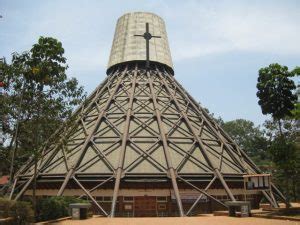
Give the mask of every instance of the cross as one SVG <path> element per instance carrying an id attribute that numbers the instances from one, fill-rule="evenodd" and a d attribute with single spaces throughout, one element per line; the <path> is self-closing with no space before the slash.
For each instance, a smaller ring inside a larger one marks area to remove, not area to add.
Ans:
<path id="1" fill-rule="evenodd" d="M 149 42 L 151 38 L 161 38 L 161 36 L 155 36 L 150 33 L 149 32 L 149 23 L 146 23 L 146 32 L 142 35 L 133 35 L 135 36 L 144 37 L 144 38 L 146 41 L 146 69 L 149 69 L 150 68 L 150 64 L 149 57 L 150 55 L 149 50 L 150 52 L 149 46 Z"/>

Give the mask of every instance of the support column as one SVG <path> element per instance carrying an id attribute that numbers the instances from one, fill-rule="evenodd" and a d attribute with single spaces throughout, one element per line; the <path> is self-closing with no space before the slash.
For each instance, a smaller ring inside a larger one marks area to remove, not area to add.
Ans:
<path id="1" fill-rule="evenodd" d="M 193 204 L 190 208 L 186 214 L 187 215 L 191 212 L 198 203 L 204 194 L 202 192 L 200 195 Z M 209 183 L 204 190 L 205 191 L 207 191 L 213 183 L 215 181 L 216 177 L 215 175 L 213 178 Z"/>
<path id="2" fill-rule="evenodd" d="M 168 92 L 175 104 L 180 113 L 184 119 L 186 123 L 186 124 L 190 130 L 192 132 L 195 139 L 199 145 L 200 150 L 203 156 L 206 160 L 209 166 L 213 169 L 216 176 L 218 177 L 226 191 L 231 200 L 232 201 L 236 201 L 234 196 L 228 186 L 216 165 L 215 167 L 214 165 L 208 156 L 205 151 L 206 149 L 202 141 L 197 134 L 195 130 L 191 124 L 185 111 L 181 108 L 176 96 L 173 95 L 167 83 L 166 82 L 164 77 L 162 77 L 161 73 L 157 68 L 157 74 L 158 72 L 159 76 Z"/>
<path id="3" fill-rule="evenodd" d="M 92 139 L 94 134 L 97 130 L 103 117 L 104 116 L 107 109 L 110 105 L 112 100 L 120 85 L 123 79 L 122 79 L 124 75 L 125 75 L 127 71 L 127 66 L 126 68 L 123 72 L 116 85 L 115 86 L 114 90 L 110 95 L 103 109 L 98 116 L 94 126 L 90 133 L 89 133 L 88 137 L 86 137 L 85 141 L 82 147 L 81 148 L 81 153 L 76 162 L 68 172 L 68 174 L 65 179 L 62 185 L 57 194 L 57 196 L 63 195 L 62 194 L 67 184 L 75 171 L 75 170 L 80 164 L 89 146 L 90 142 Z"/>
<path id="4" fill-rule="evenodd" d="M 278 203 L 272 199 L 272 198 L 269 193 L 267 193 L 264 189 L 262 192 L 265 198 L 268 200 L 272 207 L 277 208 L 278 208 Z"/>
<path id="5" fill-rule="evenodd" d="M 172 75 L 167 72 L 166 72 L 170 80 L 175 84 L 178 89 L 186 98 L 191 100 L 191 104 L 194 108 L 196 110 L 201 114 L 204 114 L 204 118 L 206 121 L 206 122 L 214 132 L 216 130 L 206 118 L 208 115 L 205 111 L 200 110 L 194 98 L 187 93 L 184 89 L 172 76 Z M 219 128 L 222 133 L 230 142 L 234 143 L 238 151 L 240 152 L 241 156 L 242 157 L 246 159 L 248 164 L 253 168 L 256 173 L 262 173 L 260 169 L 259 169 L 248 155 L 241 149 L 239 147 L 231 137 L 220 127 Z M 286 198 L 284 196 L 273 183 L 272 186 L 281 199 L 286 202 Z M 245 169 L 248 174 L 249 172 L 247 168 L 246 167 Z M 228 145 L 227 144 L 224 140 L 222 140 L 224 144 Z M 272 201 L 268 201 L 272 204 L 273 204 Z"/>
<path id="6" fill-rule="evenodd" d="M 74 180 L 78 185 L 86 194 L 91 200 L 98 208 L 99 209 L 107 216 L 108 215 L 105 210 L 101 207 L 91 194 L 88 190 L 86 190 L 83 186 L 76 178 L 77 177 L 73 177 Z"/>
<path id="7" fill-rule="evenodd" d="M 221 182 L 226 191 L 226 192 L 230 198 L 232 202 L 233 201 L 236 201 L 234 196 L 229 188 L 222 175 L 218 169 L 215 169 L 215 172 L 217 176 Z"/>
<path id="8" fill-rule="evenodd" d="M 62 195 L 65 188 L 70 179 L 74 172 L 74 168 L 71 168 L 68 172 L 61 187 L 60 188 L 57 194 L 57 196 L 61 196 Z"/>
<path id="9" fill-rule="evenodd" d="M 271 182 L 271 192 L 273 188 L 276 193 L 285 203 L 290 205 L 290 204 L 285 197 L 275 185 Z"/>
<path id="10" fill-rule="evenodd" d="M 103 185 L 112 179 L 113 179 L 113 176 L 110 177 L 99 184 L 92 188 L 88 190 L 89 192 L 90 193 L 91 193 L 101 186 Z M 77 198 L 81 198 L 86 195 L 82 195 Z"/>
<path id="11" fill-rule="evenodd" d="M 12 189 L 9 196 L 9 200 L 11 200 L 16 186 L 18 178 L 16 177 L 13 184 Z"/>
<path id="12" fill-rule="evenodd" d="M 150 77 L 149 71 L 147 71 L 147 75 L 149 83 L 150 88 L 151 96 L 152 97 L 155 111 L 155 115 L 156 115 L 160 133 L 164 151 L 169 174 L 170 175 L 177 203 L 180 215 L 182 218 L 184 215 L 184 213 L 182 204 L 176 179 L 177 177 L 176 173 L 171 161 L 171 157 L 169 152 L 168 147 L 166 136 L 166 134 L 163 128 L 163 126 L 160 112 L 158 108 L 156 96 L 154 92 L 154 90 L 151 75 Z"/>
<path id="13" fill-rule="evenodd" d="M 212 196 L 205 191 L 202 190 L 188 181 L 184 179 L 181 177 L 178 178 L 192 187 L 199 192 L 205 195 L 209 198 L 215 201 L 221 205 L 227 208 L 227 206 L 222 202 Z"/>
<path id="14" fill-rule="evenodd" d="M 241 155 L 240 149 L 237 149 L 238 152 L 240 156 L 240 158 L 238 158 L 233 154 L 232 153 L 228 144 L 227 143 L 217 130 L 211 124 L 207 119 L 206 116 L 208 115 L 204 115 L 203 118 L 208 126 L 210 127 L 212 131 L 222 142 L 226 147 L 226 148 L 228 151 L 227 152 L 238 165 L 246 172 L 247 172 L 247 169 Z M 171 78 L 175 81 L 173 81 L 178 88 L 179 86 L 178 90 L 180 90 L 181 94 L 183 94 L 188 100 L 190 99 L 189 97 L 191 97 L 191 100 L 193 100 L 191 96 L 188 96 L 186 92 L 182 90 L 182 89 L 177 83 L 174 78 Z M 198 107 L 195 105 L 193 101 L 190 101 L 189 102 L 193 107 L 193 108 L 201 114 L 208 114 L 205 112 L 199 111 Z M 168 76 L 170 76 L 169 73 Z M 237 146 L 236 143 L 235 146 Z"/>
<path id="15" fill-rule="evenodd" d="M 89 97 L 93 95 L 94 94 L 97 96 L 101 95 L 100 94 L 109 83 L 107 78 L 105 81 L 100 84 L 97 88 Z M 21 197 L 33 180 L 33 176 L 34 177 L 33 175 L 26 183 L 24 187 L 18 194 L 15 199 L 16 200 Z M 41 168 L 44 166 L 47 161 L 44 161 L 42 159 L 38 169 L 37 174 L 36 176 L 38 177 L 40 169 Z M 51 150 L 52 152 L 50 156 L 48 157 L 50 158 L 56 154 L 56 151 L 60 145 L 56 145 L 58 146 L 56 148 Z M 72 115 L 74 115 L 79 112 L 80 109 L 83 109 L 84 105 L 84 103 L 82 103 L 79 107 Z M 84 112 L 88 110 L 92 105 L 93 103 L 96 98 L 94 96 L 94 100 L 84 109 Z M 60 132 L 62 127 L 56 131 L 49 139 L 49 140 Z M 65 186 L 62 188 L 60 188 L 59 192 L 61 192 L 60 195 L 61 195 L 70 177 L 69 177 L 66 182 L 66 184 L 62 184 Z M 112 75 L 109 76 L 115 76 L 113 75 L 117 74 L 118 70 L 115 71 Z M 19 174 L 26 167 L 24 166 L 24 168 L 20 169 L 18 173 Z M 28 162 L 24 165 L 26 165 L 31 161 L 29 159 Z M 77 119 L 75 123 L 77 123 L 79 119 Z M 10 195 L 12 196 L 13 194 L 11 191 Z M 47 154 L 48 152 L 44 153 Z M 44 154 L 43 157 L 45 156 Z M 97 92 L 98 90 L 98 94 Z"/>
<path id="16" fill-rule="evenodd" d="M 33 181 L 34 177 L 33 175 L 25 184 L 21 190 L 14 199 L 15 201 L 19 199 L 23 194 L 31 183 Z"/>
<path id="17" fill-rule="evenodd" d="M 118 167 L 116 172 L 116 176 L 114 189 L 112 202 L 110 218 L 115 216 L 115 212 L 116 204 L 118 196 L 120 184 L 120 182 L 123 170 L 124 161 L 126 149 L 127 141 L 128 143 L 129 134 L 130 118 L 131 118 L 133 103 L 135 90 L 137 77 L 137 65 L 136 65 L 133 78 L 131 91 L 129 99 L 128 107 L 127 111 L 126 118 L 123 135 L 122 140 L 120 155 L 118 163 Z"/>
<path id="18" fill-rule="evenodd" d="M 203 118 L 207 124 L 218 137 L 221 136 L 211 124 L 211 122 L 207 120 L 208 115 L 207 112 L 200 110 L 195 99 L 187 93 L 181 85 L 167 72 L 166 72 L 169 78 L 170 82 L 172 81 L 176 86 L 178 89 L 186 98 L 191 100 L 190 103 L 196 111 L 202 115 L 204 114 Z M 241 154 L 241 156 L 246 158 L 251 164 L 254 168 L 255 170 L 260 171 L 256 166 L 252 160 L 247 156 L 243 150 L 238 147 L 238 146 L 228 134 L 220 127 L 219 128 L 226 137 L 227 138 L 233 143 L 234 143 L 238 150 Z M 228 150 L 228 144 L 224 140 L 222 137 L 222 142 L 227 148 Z M 247 168 L 244 167 L 242 160 L 239 164 L 247 171 Z"/>

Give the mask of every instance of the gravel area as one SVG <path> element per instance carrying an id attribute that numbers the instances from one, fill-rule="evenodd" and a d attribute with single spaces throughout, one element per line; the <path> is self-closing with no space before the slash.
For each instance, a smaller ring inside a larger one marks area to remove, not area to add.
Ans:
<path id="1" fill-rule="evenodd" d="M 221 216 L 203 216 L 201 217 L 189 217 L 181 218 L 177 217 L 159 218 L 98 218 L 93 218 L 85 220 L 80 221 L 70 220 L 63 221 L 55 224 L 56 225 L 300 225 L 300 222 L 284 220 L 269 219 L 249 217 L 247 218 L 237 218 Z"/>

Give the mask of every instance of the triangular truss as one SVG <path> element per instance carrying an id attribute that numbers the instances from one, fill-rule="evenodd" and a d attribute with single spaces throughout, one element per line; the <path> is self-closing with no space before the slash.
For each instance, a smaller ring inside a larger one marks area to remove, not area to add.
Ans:
<path id="1" fill-rule="evenodd" d="M 42 151 L 42 157 L 38 164 L 38 181 L 48 177 L 62 177 L 62 183 L 57 195 L 62 195 L 65 188 L 71 180 L 77 183 L 105 215 L 114 216 L 116 203 L 121 180 L 129 176 L 157 176 L 168 177 L 171 181 L 181 216 L 185 215 L 181 201 L 177 181 L 183 182 L 200 192 L 200 196 L 186 215 L 190 213 L 195 204 L 205 195 L 223 205 L 224 204 L 207 193 L 208 189 L 216 179 L 220 181 L 231 200 L 235 202 L 235 198 L 227 184 L 224 176 L 238 176 L 261 173 L 252 161 L 183 88 L 168 71 L 161 67 L 155 67 L 148 71 L 136 65 L 119 66 L 116 70 L 111 72 L 105 80 L 74 113 L 72 119 L 54 134 L 45 145 Z M 33 180 L 34 163 L 31 159 L 17 174 L 11 194 L 18 188 L 17 200 L 27 190 Z M 114 191 L 111 212 L 106 212 L 93 197 L 91 193 L 105 183 L 114 180 Z M 199 176 L 206 175 L 213 177 L 211 181 L 203 191 L 191 182 L 185 179 L 186 176 Z M 93 188 L 88 190 L 80 179 L 81 174 L 98 177 L 102 176 L 106 179 Z M 273 206 L 278 206 L 272 191 L 263 193 Z M 284 199 L 281 193 L 273 186 L 274 192 Z"/>

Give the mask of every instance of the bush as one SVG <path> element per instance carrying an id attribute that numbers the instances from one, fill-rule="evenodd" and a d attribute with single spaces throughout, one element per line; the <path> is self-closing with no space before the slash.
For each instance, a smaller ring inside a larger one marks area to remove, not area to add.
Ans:
<path id="1" fill-rule="evenodd" d="M 54 197 L 50 197 L 39 200 L 37 209 L 39 210 L 38 215 L 38 221 L 43 221 L 52 220 L 68 216 L 69 214 L 69 204 L 74 203 L 80 203 L 87 202 L 86 200 L 82 200 L 74 197 L 68 196 L 52 196 Z"/>
<path id="2" fill-rule="evenodd" d="M 13 203 L 14 202 L 4 198 L 0 198 L 0 218 L 5 218 L 10 217 L 10 208 L 12 207 Z"/>
<path id="3" fill-rule="evenodd" d="M 34 213 L 31 205 L 29 202 L 19 201 L 15 201 L 4 198 L 0 198 L 0 218 L 7 218 L 12 216 L 13 220 L 12 224 L 19 225 L 24 225 L 30 223 L 28 222 L 33 222 Z"/>

